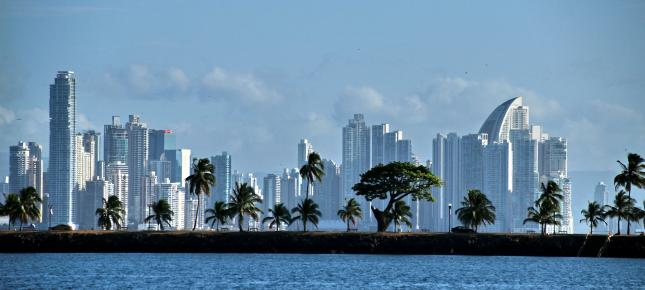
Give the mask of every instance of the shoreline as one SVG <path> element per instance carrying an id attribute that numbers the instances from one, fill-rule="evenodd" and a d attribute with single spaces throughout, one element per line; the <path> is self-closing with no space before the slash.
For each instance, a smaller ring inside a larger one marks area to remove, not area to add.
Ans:
<path id="1" fill-rule="evenodd" d="M 645 236 L 612 236 L 608 244 L 606 235 L 597 235 L 589 236 L 580 234 L 543 236 L 532 234 L 493 234 L 489 233 L 471 234 L 443 233 L 383 233 L 361 232 L 238 232 L 187 231 L 167 232 L 139 231 L 135 232 L 77 231 L 52 232 L 0 232 L 0 253 L 70 253 L 74 252 L 115 253 L 121 252 L 128 253 L 270 253 L 352 254 L 379 254 L 464 255 L 515 256 L 597 257 L 602 247 L 602 257 L 633 258 L 645 258 Z"/>

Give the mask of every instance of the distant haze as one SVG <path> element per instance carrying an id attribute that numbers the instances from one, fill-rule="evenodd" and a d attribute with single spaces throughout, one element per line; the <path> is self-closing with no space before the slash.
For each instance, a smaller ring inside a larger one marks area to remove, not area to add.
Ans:
<path id="1" fill-rule="evenodd" d="M 617 171 L 616 159 L 625 159 L 628 151 L 645 154 L 645 16 L 645 1 L 603 2 L 597 1 L 573 2 L 409 2 L 393 4 L 366 2 L 272 3 L 205 2 L 188 4 L 177 2 L 41 2 L 21 1 L 0 3 L 0 150 L 7 152 L 9 146 L 23 140 L 40 142 L 48 153 L 48 91 L 57 70 L 73 70 L 77 77 L 78 130 L 91 129 L 102 131 L 112 115 L 139 114 L 150 128 L 176 130 L 178 146 L 192 149 L 197 157 L 211 156 L 225 150 L 233 155 L 233 167 L 239 170 L 269 172 L 296 165 L 296 145 L 300 138 L 308 138 L 323 157 L 341 161 L 341 129 L 353 113 L 363 113 L 369 124 L 386 122 L 412 140 L 413 152 L 422 160 L 431 159 L 431 138 L 438 132 L 476 133 L 487 115 L 503 101 L 522 94 L 530 108 L 531 122 L 542 125 L 550 135 L 566 137 L 569 142 L 569 163 L 575 194 L 590 184 L 578 185 L 574 171 Z"/>

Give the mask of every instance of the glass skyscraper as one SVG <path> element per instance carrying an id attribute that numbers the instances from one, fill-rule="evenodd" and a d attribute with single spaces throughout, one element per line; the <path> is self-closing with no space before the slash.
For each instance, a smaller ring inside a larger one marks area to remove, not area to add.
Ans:
<path id="1" fill-rule="evenodd" d="M 47 181 L 51 204 L 53 206 L 52 225 L 63 224 L 74 226 L 75 216 L 74 207 L 75 161 L 76 101 L 75 90 L 76 80 L 72 71 L 59 71 L 54 81 L 50 86 L 50 104 L 49 108 L 50 126 L 50 134 L 49 145 L 50 149 L 49 160 L 49 168 L 47 174 Z"/>

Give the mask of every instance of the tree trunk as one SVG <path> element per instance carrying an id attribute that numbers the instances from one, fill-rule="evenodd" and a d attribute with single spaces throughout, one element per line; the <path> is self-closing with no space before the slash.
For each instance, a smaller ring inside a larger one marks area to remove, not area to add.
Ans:
<path id="1" fill-rule="evenodd" d="M 216 230 L 218 233 L 219 229 L 219 222 L 217 219 L 216 224 Z"/>
<path id="2" fill-rule="evenodd" d="M 243 230 L 243 215 L 240 211 L 238 218 L 239 218 L 238 223 L 239 231 L 242 232 Z"/>
<path id="3" fill-rule="evenodd" d="M 306 199 L 310 198 L 309 197 L 309 192 L 311 184 L 308 178 L 307 180 L 307 186 L 306 195 Z"/>
<path id="4" fill-rule="evenodd" d="M 306 232 L 307 232 L 307 219 L 305 219 L 307 218 L 303 219 L 303 231 Z"/>
<path id="5" fill-rule="evenodd" d="M 195 215 L 195 219 L 194 224 L 193 231 L 195 231 L 197 223 L 198 215 L 199 217 L 200 200 L 200 196 L 201 195 L 197 194 L 198 202 L 196 211 Z"/>
<path id="6" fill-rule="evenodd" d="M 630 235 L 630 221 L 629 219 L 625 220 L 627 221 L 627 235 Z M 631 186 L 629 191 L 628 189 L 628 196 L 630 199 L 631 201 Z"/>
<path id="7" fill-rule="evenodd" d="M 20 226 L 19 231 L 21 232 L 23 228 L 23 222 L 21 218 L 20 222 Z"/>
<path id="8" fill-rule="evenodd" d="M 621 219 L 619 215 L 618 217 L 618 221 L 617 228 L 618 226 L 617 235 L 618 235 L 622 234 L 620 232 L 620 223 Z"/>
<path id="9" fill-rule="evenodd" d="M 384 232 L 388 229 L 387 228 L 391 222 L 391 218 L 388 217 L 385 212 L 382 211 L 374 207 L 371 207 L 373 213 L 377 222 L 377 231 L 380 232 Z"/>
<path id="10" fill-rule="evenodd" d="M 590 226 L 590 235 L 593 235 L 593 226 L 594 225 Z"/>
<path id="11" fill-rule="evenodd" d="M 348 217 L 347 222 L 347 232 L 351 231 L 350 230 L 350 220 Z"/>

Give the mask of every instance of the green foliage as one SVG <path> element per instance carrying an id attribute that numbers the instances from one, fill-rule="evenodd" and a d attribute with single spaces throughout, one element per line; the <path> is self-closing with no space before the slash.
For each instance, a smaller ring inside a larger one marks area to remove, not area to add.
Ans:
<path id="1" fill-rule="evenodd" d="M 635 207 L 635 199 L 629 197 L 626 191 L 620 190 L 616 195 L 612 205 L 606 206 L 605 212 L 605 216 L 617 218 L 617 234 L 620 235 L 621 233 L 620 225 L 621 219 L 627 220 L 628 221 L 636 219 L 633 208 Z"/>
<path id="2" fill-rule="evenodd" d="M 31 187 L 22 188 L 18 194 L 10 194 L 5 196 L 5 203 L 0 205 L 0 215 L 5 215 L 9 216 L 9 225 L 14 225 L 17 220 L 20 221 L 20 228 L 22 231 L 23 224 L 32 221 L 40 219 L 41 215 L 39 204 L 43 202 L 35 188 L 30 186 Z"/>
<path id="3" fill-rule="evenodd" d="M 620 173 L 614 177 L 614 181 L 615 189 L 617 190 L 621 187 L 627 191 L 627 196 L 631 198 L 632 187 L 636 187 L 641 189 L 645 188 L 645 160 L 639 155 L 635 153 L 628 153 L 628 162 L 625 164 L 618 160 L 617 162 L 621 169 Z M 634 220 L 633 218 L 627 218 L 628 225 L 627 228 L 627 234 L 630 235 L 630 222 Z M 638 214 L 636 211 L 634 214 Z"/>
<path id="4" fill-rule="evenodd" d="M 560 225 L 559 219 L 563 218 L 558 212 L 558 207 L 548 200 L 544 200 L 544 201 L 540 203 L 536 203 L 537 208 L 534 206 L 528 208 L 528 217 L 522 222 L 525 224 L 528 222 L 533 222 L 537 223 L 541 225 L 541 233 L 542 235 L 546 234 L 546 226 L 550 224 L 555 226 L 556 225 Z"/>
<path id="5" fill-rule="evenodd" d="M 262 223 L 270 222 L 269 228 L 275 227 L 277 232 L 280 230 L 280 226 L 283 224 L 289 225 L 292 219 L 289 211 L 283 203 L 276 203 L 273 208 L 268 210 L 271 215 L 266 217 L 262 221 Z"/>
<path id="6" fill-rule="evenodd" d="M 605 215 L 605 211 L 601 205 L 594 201 L 595 202 L 589 202 L 587 209 L 583 209 L 581 212 L 584 218 L 579 221 L 582 222 L 586 222 L 590 227 L 590 234 L 593 234 L 593 228 L 598 226 L 599 222 L 608 223 L 604 219 Z"/>
<path id="7" fill-rule="evenodd" d="M 403 224 L 407 225 L 410 229 L 412 227 L 412 223 L 410 219 L 412 218 L 412 214 L 410 206 L 406 204 L 404 200 L 399 200 L 395 202 L 395 203 L 390 214 L 389 214 L 391 219 L 394 223 L 394 232 L 398 232 L 398 229 L 400 229 L 400 225 Z"/>
<path id="8" fill-rule="evenodd" d="M 463 225 L 472 229 L 476 232 L 479 226 L 483 224 L 494 224 L 496 217 L 495 208 L 485 194 L 478 190 L 474 189 L 469 191 L 466 197 L 461 202 L 462 207 L 456 210 L 457 217 Z"/>
<path id="9" fill-rule="evenodd" d="M 211 187 L 215 185 L 214 167 L 207 158 L 200 159 L 194 158 L 192 166 L 193 174 L 187 177 L 185 181 L 189 183 L 189 192 L 196 195 L 198 200 L 197 211 L 195 215 L 195 219 L 193 228 L 193 232 L 196 228 L 197 224 L 197 219 L 199 215 L 199 209 L 201 206 L 201 200 L 200 195 L 203 194 L 209 196 Z"/>
<path id="10" fill-rule="evenodd" d="M 230 196 L 230 202 L 228 203 L 228 207 L 230 210 L 232 215 L 237 215 L 238 219 L 238 226 L 240 231 L 243 231 L 243 225 L 244 215 L 247 215 L 258 221 L 259 217 L 259 213 L 262 211 L 255 205 L 262 202 L 261 197 L 256 194 L 253 188 L 246 183 L 240 184 L 236 182 L 235 187 L 233 192 Z"/>
<path id="11" fill-rule="evenodd" d="M 337 213 L 337 214 L 342 221 L 347 223 L 347 231 L 350 231 L 350 221 L 353 225 L 357 225 L 356 224 L 357 219 L 364 217 L 363 216 L 362 210 L 358 201 L 354 198 L 350 198 L 346 203 Z"/>
<path id="12" fill-rule="evenodd" d="M 307 180 L 307 185 L 306 198 L 309 198 L 309 191 L 312 184 L 316 180 L 320 182 L 325 173 L 324 170 L 324 165 L 319 154 L 315 152 L 313 152 L 308 155 L 307 159 L 307 163 L 302 166 L 299 172 L 303 179 Z"/>
<path id="13" fill-rule="evenodd" d="M 205 213 L 211 215 L 206 218 L 205 222 L 208 224 L 210 221 L 211 225 L 211 229 L 216 224 L 216 230 L 219 231 L 219 225 L 224 224 L 230 219 L 233 214 L 226 203 L 222 201 L 216 201 L 212 209 L 207 209 Z"/>
<path id="14" fill-rule="evenodd" d="M 359 183 L 355 184 L 352 189 L 360 196 L 364 196 L 368 202 L 377 199 L 389 199 L 385 209 L 381 210 L 371 207 L 378 224 L 378 231 L 385 231 L 391 222 L 390 214 L 393 207 L 396 202 L 410 195 L 414 201 L 423 200 L 434 201 L 430 190 L 441 185 L 440 179 L 432 174 L 427 167 L 406 162 L 394 162 L 387 164 L 379 164 L 361 175 L 361 179 Z"/>
<path id="15" fill-rule="evenodd" d="M 107 200 L 103 199 L 104 207 L 96 209 L 96 215 L 98 216 L 98 220 L 97 225 L 102 228 L 106 230 L 111 230 L 113 224 L 116 225 L 116 229 L 120 229 L 123 222 L 123 215 L 125 214 L 125 210 L 123 207 L 123 203 L 117 198 L 119 197 L 112 195 L 114 196 L 109 196 Z"/>
<path id="16" fill-rule="evenodd" d="M 161 199 L 157 202 L 153 202 L 152 206 L 153 214 L 149 215 L 145 220 L 145 222 L 149 222 L 154 219 L 162 232 L 164 229 L 164 222 L 170 227 L 171 226 L 170 222 L 172 221 L 172 217 L 174 214 L 169 203 L 165 199 Z"/>
<path id="17" fill-rule="evenodd" d="M 292 214 L 298 214 L 292 218 L 292 222 L 298 220 L 300 220 L 303 224 L 303 229 L 306 233 L 307 229 L 307 223 L 310 222 L 317 227 L 319 219 L 322 215 L 319 209 L 319 205 L 315 203 L 311 198 L 306 198 L 302 201 L 295 207 L 291 211 Z"/>

